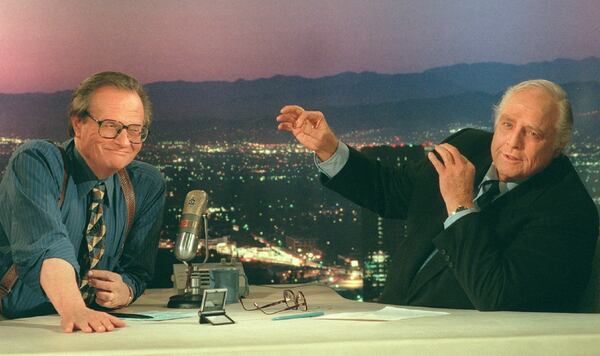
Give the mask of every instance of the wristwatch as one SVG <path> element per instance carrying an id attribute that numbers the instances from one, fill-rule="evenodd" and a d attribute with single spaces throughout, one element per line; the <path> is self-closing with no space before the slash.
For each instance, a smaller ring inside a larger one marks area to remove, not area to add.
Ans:
<path id="1" fill-rule="evenodd" d="M 449 215 L 452 216 L 462 211 L 470 209 L 462 205 L 460 205 Z"/>
<path id="2" fill-rule="evenodd" d="M 132 303 L 133 299 L 133 291 L 131 287 L 127 284 L 126 284 L 129 290 L 129 295 L 127 303 L 122 307 L 126 307 L 128 306 Z"/>

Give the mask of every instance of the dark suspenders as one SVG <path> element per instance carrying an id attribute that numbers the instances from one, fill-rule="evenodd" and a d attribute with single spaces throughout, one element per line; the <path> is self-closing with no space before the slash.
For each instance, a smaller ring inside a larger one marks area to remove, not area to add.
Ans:
<path id="1" fill-rule="evenodd" d="M 117 172 L 122 191 L 123 192 L 127 208 L 127 223 L 125 233 L 125 243 L 133 223 L 135 211 L 135 196 L 132 182 L 125 167 Z M 1 299 L 10 293 L 11 290 L 18 277 L 15 264 L 13 264 L 0 280 L 0 314 L 2 311 Z M 67 158 L 65 149 L 60 145 L 51 141 L 48 141 L 55 145 L 60 151 L 63 161 L 64 176 L 58 201 L 59 208 L 62 208 L 64 201 L 69 175 L 67 165 Z"/>

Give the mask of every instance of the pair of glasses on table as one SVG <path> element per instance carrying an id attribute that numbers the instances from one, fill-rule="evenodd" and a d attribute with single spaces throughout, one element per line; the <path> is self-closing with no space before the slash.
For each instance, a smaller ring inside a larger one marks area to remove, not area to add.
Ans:
<path id="1" fill-rule="evenodd" d="M 306 298 L 304 294 L 300 291 L 295 293 L 291 290 L 287 289 L 283 291 L 283 295 L 282 299 L 263 305 L 259 305 L 255 302 L 253 302 L 251 307 L 245 305 L 241 297 L 240 296 L 239 300 L 244 310 L 250 311 L 259 310 L 265 314 L 270 315 L 278 313 L 283 311 L 290 310 L 296 310 L 307 311 L 308 309 Z M 282 309 L 282 304 L 284 305 Z"/>

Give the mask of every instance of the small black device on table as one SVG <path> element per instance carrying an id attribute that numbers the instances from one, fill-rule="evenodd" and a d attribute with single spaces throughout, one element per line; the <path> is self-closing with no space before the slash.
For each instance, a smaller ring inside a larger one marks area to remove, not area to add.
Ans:
<path id="1" fill-rule="evenodd" d="M 199 323 L 202 324 L 209 323 L 213 325 L 223 325 L 236 323 L 225 313 L 225 303 L 228 289 L 224 288 L 222 289 L 205 289 L 204 292 L 200 309 L 198 313 L 199 317 Z"/>

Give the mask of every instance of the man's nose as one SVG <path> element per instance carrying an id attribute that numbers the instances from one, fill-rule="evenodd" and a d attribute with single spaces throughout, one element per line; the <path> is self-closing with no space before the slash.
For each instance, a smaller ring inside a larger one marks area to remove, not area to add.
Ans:
<path id="1" fill-rule="evenodd" d="M 515 130 L 514 132 L 510 133 L 510 135 L 508 138 L 508 142 L 509 146 L 514 148 L 518 148 L 522 147 L 523 139 L 523 132 L 520 130 Z"/>
<path id="2" fill-rule="evenodd" d="M 127 131 L 124 127 L 117 135 L 114 139 L 116 141 L 120 144 L 123 145 L 130 145 L 131 143 L 128 137 Z"/>

